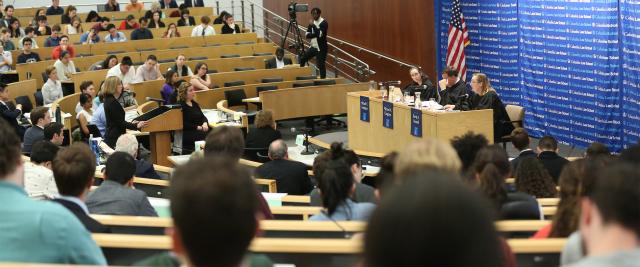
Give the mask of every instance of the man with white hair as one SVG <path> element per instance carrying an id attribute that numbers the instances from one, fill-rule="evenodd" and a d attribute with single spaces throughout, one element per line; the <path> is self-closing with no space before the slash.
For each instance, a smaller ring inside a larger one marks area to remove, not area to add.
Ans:
<path id="1" fill-rule="evenodd" d="M 307 172 L 307 166 L 303 163 L 295 161 L 289 160 L 288 153 L 288 148 L 284 141 L 279 139 L 272 142 L 269 147 L 268 154 L 270 161 L 255 169 L 255 176 L 259 178 L 271 179 L 275 179 L 278 193 L 286 193 L 294 195 L 307 195 L 313 188 L 312 184 Z"/>
<path id="2" fill-rule="evenodd" d="M 153 164 L 141 159 L 137 159 L 138 149 L 138 142 L 135 136 L 131 134 L 122 134 L 118 139 L 116 143 L 115 151 L 125 152 L 131 155 L 135 159 L 136 163 L 136 167 L 135 176 L 138 177 L 146 178 L 163 179 L 155 170 Z"/>

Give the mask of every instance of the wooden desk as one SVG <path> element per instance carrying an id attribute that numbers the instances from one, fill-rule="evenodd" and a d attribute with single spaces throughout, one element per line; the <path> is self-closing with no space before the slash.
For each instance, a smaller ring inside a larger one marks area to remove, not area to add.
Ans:
<path id="1" fill-rule="evenodd" d="M 383 128 L 383 101 L 379 96 L 379 92 L 375 92 L 362 91 L 347 94 L 348 126 L 348 135 L 349 145 L 351 149 L 385 154 L 393 151 L 401 151 L 409 144 L 422 139 L 432 137 L 448 142 L 454 137 L 463 135 L 469 131 L 484 135 L 491 143 L 493 139 L 493 117 L 492 110 L 483 110 L 456 112 L 438 112 L 422 110 L 422 137 L 416 137 L 411 134 L 411 107 L 402 103 L 393 103 L 393 129 Z M 361 121 L 360 116 L 360 96 L 369 98 L 369 122 Z"/>

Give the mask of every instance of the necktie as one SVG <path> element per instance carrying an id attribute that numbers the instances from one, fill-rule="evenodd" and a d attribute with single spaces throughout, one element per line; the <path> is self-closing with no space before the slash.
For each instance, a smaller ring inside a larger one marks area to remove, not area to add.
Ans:
<path id="1" fill-rule="evenodd" d="M 203 27 L 202 34 L 202 36 L 205 36 L 206 27 Z"/>

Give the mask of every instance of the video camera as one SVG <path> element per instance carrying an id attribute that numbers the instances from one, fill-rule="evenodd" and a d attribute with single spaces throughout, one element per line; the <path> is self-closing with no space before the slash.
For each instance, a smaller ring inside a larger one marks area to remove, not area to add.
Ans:
<path id="1" fill-rule="evenodd" d="M 300 4 L 293 2 L 292 2 L 288 5 L 288 9 L 289 15 L 291 19 L 295 19 L 296 17 L 296 13 L 304 12 L 308 12 L 309 10 L 309 5 L 307 4 Z"/>

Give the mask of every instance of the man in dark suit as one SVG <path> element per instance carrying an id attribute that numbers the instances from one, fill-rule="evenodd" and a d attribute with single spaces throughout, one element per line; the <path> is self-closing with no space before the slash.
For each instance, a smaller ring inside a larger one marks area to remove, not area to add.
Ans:
<path id="1" fill-rule="evenodd" d="M 317 7 L 310 10 L 314 21 L 311 21 L 307 29 L 306 38 L 310 40 L 311 45 L 305 54 L 301 55 L 300 60 L 300 66 L 305 66 L 306 64 L 311 58 L 316 57 L 316 63 L 322 79 L 326 78 L 326 68 L 325 64 L 328 48 L 327 40 L 328 30 L 328 24 L 326 20 L 320 16 L 322 11 Z"/>
<path id="2" fill-rule="evenodd" d="M 25 131 L 22 152 L 25 153 L 30 153 L 32 149 L 32 145 L 37 142 L 45 139 L 44 132 L 44 127 L 51 122 L 51 117 L 49 113 L 49 108 L 45 107 L 37 107 L 30 112 L 30 118 L 32 125 L 29 129 Z"/>
<path id="3" fill-rule="evenodd" d="M 188 7 L 204 7 L 204 0 L 185 0 L 184 3 L 185 6 Z"/>
<path id="4" fill-rule="evenodd" d="M 519 163 L 522 159 L 530 157 L 535 157 L 537 156 L 536 152 L 532 150 L 529 146 L 530 146 L 530 140 L 529 136 L 527 132 L 524 128 L 518 128 L 511 132 L 511 141 L 514 147 L 519 151 L 519 155 L 511 161 L 512 173 L 516 172 Z"/>
<path id="5" fill-rule="evenodd" d="M 275 57 L 274 57 L 270 59 L 266 60 L 265 67 L 267 69 L 278 69 L 282 68 L 286 65 L 291 65 L 293 61 L 289 58 L 285 58 L 284 55 L 284 49 L 280 47 L 278 47 L 275 54 Z"/>
<path id="6" fill-rule="evenodd" d="M 445 90 L 440 91 L 440 99 L 439 104 L 445 106 L 443 105 L 448 105 L 463 106 L 467 102 L 468 96 L 466 87 L 466 83 L 459 77 L 459 71 L 453 67 L 449 66 L 443 70 L 442 77 L 447 81 Z"/>
<path id="7" fill-rule="evenodd" d="M 89 216 L 89 212 L 85 202 L 87 196 L 94 181 L 96 163 L 94 155 L 86 144 L 82 143 L 74 143 L 74 144 L 58 153 L 52 164 L 52 168 L 57 187 L 60 194 L 60 197 L 53 200 L 71 211 L 88 230 L 93 233 L 110 233 L 111 230 Z"/>
<path id="8" fill-rule="evenodd" d="M 307 172 L 307 166 L 303 163 L 295 161 L 289 160 L 287 151 L 288 149 L 287 145 L 280 139 L 270 143 L 268 154 L 270 161 L 258 167 L 255 171 L 255 176 L 266 179 L 272 179 L 276 180 L 277 189 L 279 193 L 285 193 L 293 195 L 307 195 L 313 188 L 312 184 Z"/>
<path id="9" fill-rule="evenodd" d="M 104 176 L 105 180 L 98 188 L 89 194 L 86 202 L 91 214 L 127 215 L 134 216 L 158 216 L 155 210 L 151 205 L 146 194 L 142 191 L 133 188 L 133 178 L 135 171 L 135 161 L 132 156 L 124 152 L 115 152 L 107 159 Z"/>
<path id="10" fill-rule="evenodd" d="M 178 8 L 177 2 L 174 0 L 160 0 L 159 2 L 161 6 L 162 9 L 169 8 Z"/>
<path id="11" fill-rule="evenodd" d="M 20 104 L 15 105 L 9 102 L 10 101 L 9 94 L 9 90 L 6 84 L 0 82 L 0 113 L 1 117 L 7 121 L 14 129 L 17 135 L 22 139 L 24 134 L 24 129 L 19 124 L 17 120 L 22 114 L 22 105 Z"/>
<path id="12" fill-rule="evenodd" d="M 537 148 L 538 154 L 538 158 L 543 164 L 553 179 L 556 184 L 558 184 L 559 175 L 564 167 L 568 162 L 568 160 L 558 155 L 558 144 L 555 138 L 549 136 L 545 136 L 540 139 Z"/>

